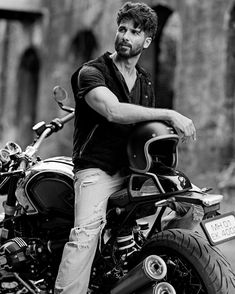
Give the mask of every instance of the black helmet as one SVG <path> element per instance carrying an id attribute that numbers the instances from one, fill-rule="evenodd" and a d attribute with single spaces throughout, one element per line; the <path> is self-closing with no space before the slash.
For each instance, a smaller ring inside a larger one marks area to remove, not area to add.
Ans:
<path id="1" fill-rule="evenodd" d="M 175 168 L 177 164 L 178 155 L 177 148 L 179 137 L 175 129 L 171 125 L 166 122 L 160 121 L 151 121 L 137 124 L 133 129 L 129 138 L 127 146 L 127 152 L 129 161 L 130 169 L 140 173 L 151 172 L 156 166 L 160 164 L 171 168 Z"/>

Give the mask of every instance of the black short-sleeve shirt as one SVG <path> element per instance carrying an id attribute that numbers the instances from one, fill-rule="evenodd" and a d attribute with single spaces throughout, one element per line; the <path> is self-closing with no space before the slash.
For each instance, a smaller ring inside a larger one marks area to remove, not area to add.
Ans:
<path id="1" fill-rule="evenodd" d="M 86 102 L 84 98 L 87 93 L 98 86 L 106 87 L 115 94 L 120 102 L 136 104 L 142 105 L 148 107 L 152 107 L 155 102 L 153 91 L 149 75 L 141 68 L 137 65 L 137 78 L 132 90 L 129 90 L 121 73 L 117 68 L 110 57 L 110 53 L 108 52 L 103 55 L 85 64 L 76 71 L 72 76 L 71 80 L 75 101 L 75 116 L 74 125 L 73 148 L 73 155 L 74 171 L 85 168 L 96 167 L 100 168 L 110 174 L 113 174 L 123 168 L 129 167 L 126 149 L 129 135 L 133 125 L 121 124 L 110 122 L 104 117 L 89 106 Z"/>
<path id="2" fill-rule="evenodd" d="M 78 98 L 82 98 L 83 97 L 90 91 L 95 88 L 100 86 L 107 87 L 106 83 L 105 78 L 101 71 L 96 68 L 92 66 L 85 66 L 87 65 L 83 66 L 79 73 L 78 80 L 78 85 L 79 89 L 78 94 Z M 137 77 L 134 85 L 131 91 L 129 92 L 125 81 L 122 75 L 115 65 L 114 66 L 117 76 L 120 76 L 119 77 L 123 84 L 127 97 L 129 97 L 129 102 L 135 104 L 139 104 L 140 102 L 141 85 L 140 80 L 140 73 L 137 72 Z"/>

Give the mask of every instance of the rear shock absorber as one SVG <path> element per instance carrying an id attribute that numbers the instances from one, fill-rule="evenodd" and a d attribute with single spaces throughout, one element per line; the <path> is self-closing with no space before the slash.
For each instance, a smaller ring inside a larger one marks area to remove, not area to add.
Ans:
<path id="1" fill-rule="evenodd" d="M 138 222 L 138 223 L 133 229 L 134 239 L 137 244 L 141 246 L 145 240 L 146 238 L 147 232 L 149 229 L 149 223 L 144 221 L 140 222 Z"/>
<path id="2" fill-rule="evenodd" d="M 140 229 L 143 234 L 146 233 L 147 230 L 149 230 L 149 223 L 146 221 L 139 221 L 138 224 L 140 228 Z"/>
<path id="3" fill-rule="evenodd" d="M 135 245 L 136 245 L 134 238 L 132 231 L 131 233 L 121 234 L 123 235 L 117 236 L 117 241 L 118 249 L 122 256 L 124 253 L 127 256 L 131 255 L 134 251 L 136 251 Z"/>

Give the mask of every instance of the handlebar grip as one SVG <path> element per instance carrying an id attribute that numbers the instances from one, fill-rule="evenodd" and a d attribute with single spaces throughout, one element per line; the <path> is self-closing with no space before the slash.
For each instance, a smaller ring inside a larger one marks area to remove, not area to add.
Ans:
<path id="1" fill-rule="evenodd" d="M 73 112 L 69 114 L 62 118 L 60 118 L 60 120 L 63 124 L 68 122 L 69 121 L 73 119 L 75 114 L 74 111 Z"/>
<path id="2" fill-rule="evenodd" d="M 54 119 L 50 124 L 45 126 L 45 128 L 41 134 L 40 135 L 37 141 L 34 145 L 33 147 L 34 151 L 38 150 L 39 147 L 45 138 L 49 137 L 51 134 L 57 131 L 62 128 L 64 124 L 73 119 L 75 114 L 74 111 L 71 113 L 70 113 L 64 117 L 58 119 L 59 124 L 63 125 L 58 127 L 56 127 L 57 124 L 55 122 L 56 119 Z"/>
<path id="3" fill-rule="evenodd" d="M 60 118 L 56 118 L 51 121 L 49 125 L 47 125 L 48 130 L 46 134 L 46 137 L 50 136 L 53 133 L 58 131 L 62 129 L 65 123 L 66 123 L 74 118 L 74 110 L 73 112 L 69 114 L 64 117 Z"/>

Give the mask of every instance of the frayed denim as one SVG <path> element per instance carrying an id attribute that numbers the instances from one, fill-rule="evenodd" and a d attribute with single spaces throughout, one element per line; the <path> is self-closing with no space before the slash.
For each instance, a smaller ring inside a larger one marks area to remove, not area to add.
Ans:
<path id="1" fill-rule="evenodd" d="M 101 170 L 96 168 L 90 168 L 85 170 L 79 171 L 75 174 L 74 186 L 75 188 L 75 215 L 74 228 L 71 229 L 69 240 L 65 245 L 55 285 L 55 294 L 85 294 L 87 293 L 92 263 L 94 258 L 99 239 L 106 222 L 106 212 L 108 199 L 111 194 L 120 189 L 123 183 L 124 179 L 117 174 L 112 177 Z"/>

